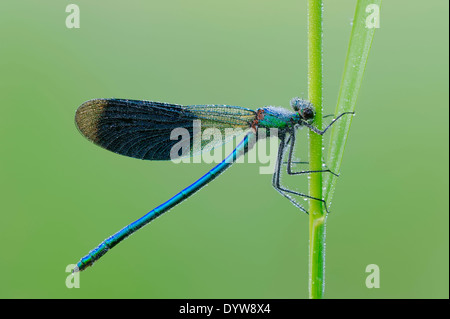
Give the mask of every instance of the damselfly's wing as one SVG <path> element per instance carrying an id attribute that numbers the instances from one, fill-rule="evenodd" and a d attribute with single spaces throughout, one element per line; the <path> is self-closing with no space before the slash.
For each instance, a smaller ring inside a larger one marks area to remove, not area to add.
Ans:
<path id="1" fill-rule="evenodd" d="M 226 141 L 229 131 L 239 129 L 246 130 L 250 128 L 256 116 L 256 112 L 252 110 L 235 106 L 217 105 L 202 105 L 186 106 L 150 101 L 115 99 L 96 99 L 85 102 L 78 108 L 75 118 L 77 126 L 82 134 L 97 145 L 116 153 L 140 159 L 155 160 L 166 160 L 175 159 L 187 155 L 179 153 L 173 158 L 173 148 L 188 133 L 189 140 L 190 154 L 195 153 L 197 143 L 200 150 L 217 146 Z M 213 129 L 209 133 L 221 132 L 221 143 L 212 143 L 199 136 L 207 129 Z M 177 136 L 180 132 L 185 134 Z"/>

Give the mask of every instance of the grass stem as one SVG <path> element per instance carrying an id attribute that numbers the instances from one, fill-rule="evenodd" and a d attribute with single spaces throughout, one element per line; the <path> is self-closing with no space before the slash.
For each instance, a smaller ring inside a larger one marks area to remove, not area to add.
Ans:
<path id="1" fill-rule="evenodd" d="M 322 124 L 323 84 L 323 4 L 322 0 L 308 0 L 308 99 L 314 105 L 316 112 L 316 118 L 314 125 L 321 130 Z M 325 224 L 326 216 L 322 202 L 315 200 L 309 200 L 309 207 L 309 298 L 314 299 L 322 298 L 324 293 L 325 259 Z M 323 143 L 322 136 L 310 131 L 309 134 L 309 156 L 310 170 L 322 170 L 322 151 Z M 309 185 L 309 195 L 316 198 L 322 198 L 322 173 L 310 174 Z"/>

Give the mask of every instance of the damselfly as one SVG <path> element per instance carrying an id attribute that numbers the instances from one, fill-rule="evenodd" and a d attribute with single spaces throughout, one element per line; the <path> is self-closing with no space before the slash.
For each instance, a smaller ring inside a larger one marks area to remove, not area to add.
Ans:
<path id="1" fill-rule="evenodd" d="M 335 174 L 329 170 L 309 170 L 294 172 L 292 168 L 292 161 L 296 130 L 303 126 L 318 134 L 323 135 L 334 122 L 349 112 L 343 113 L 336 117 L 324 130 L 320 130 L 312 125 L 315 115 L 315 108 L 308 102 L 298 97 L 291 100 L 292 111 L 277 107 L 268 106 L 255 111 L 247 108 L 223 105 L 199 105 L 187 106 L 149 101 L 117 99 L 96 99 L 85 102 L 77 110 L 75 119 L 80 132 L 94 143 L 113 152 L 131 157 L 149 160 L 171 160 L 172 150 L 177 141 L 171 138 L 171 133 L 174 129 L 183 128 L 189 132 L 190 139 L 194 139 L 196 134 L 193 122 L 201 120 L 201 129 L 214 128 L 221 130 L 228 128 L 241 128 L 246 130 L 244 138 L 231 153 L 220 163 L 195 182 L 139 219 L 125 227 L 104 241 L 79 261 L 74 271 L 81 271 L 90 266 L 112 248 L 126 238 L 159 216 L 188 198 L 223 172 L 239 158 L 249 151 L 258 138 L 260 130 L 278 129 L 278 137 L 280 141 L 275 169 L 272 180 L 273 187 L 281 194 L 287 198 L 298 208 L 307 213 L 308 212 L 290 196 L 295 195 L 324 202 L 326 207 L 324 200 L 291 190 L 281 185 L 280 181 L 281 165 L 287 164 L 287 173 L 293 175 L 327 172 Z M 284 153 L 289 148 L 288 162 L 283 162 Z"/>

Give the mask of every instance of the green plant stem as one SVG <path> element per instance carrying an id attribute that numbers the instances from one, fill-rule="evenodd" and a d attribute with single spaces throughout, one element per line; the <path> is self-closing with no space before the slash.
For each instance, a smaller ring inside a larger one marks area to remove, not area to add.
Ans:
<path id="1" fill-rule="evenodd" d="M 323 5 L 322 0 L 308 0 L 308 99 L 314 105 L 316 112 L 315 126 L 321 129 L 322 125 L 322 107 L 323 99 L 322 95 L 323 81 L 323 60 L 322 28 L 323 10 Z M 324 290 L 325 262 L 325 226 L 326 216 L 322 202 L 315 200 L 309 200 L 309 293 L 309 298 L 315 299 L 323 297 Z M 323 143 L 322 136 L 309 131 L 309 156 L 310 170 L 322 170 L 322 147 Z M 309 195 L 316 198 L 322 198 L 322 173 L 310 174 L 309 185 Z"/>

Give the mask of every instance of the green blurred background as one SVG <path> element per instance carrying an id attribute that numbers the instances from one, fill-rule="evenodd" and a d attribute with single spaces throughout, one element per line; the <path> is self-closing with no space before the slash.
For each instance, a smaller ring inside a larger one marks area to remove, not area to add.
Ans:
<path id="1" fill-rule="evenodd" d="M 81 274 L 81 289 L 67 289 L 65 267 L 77 261 L 99 242 L 164 201 L 212 167 L 208 164 L 180 164 L 142 161 L 120 156 L 95 146 L 80 135 L 73 122 L 76 107 L 91 98 L 110 97 L 156 100 L 184 104 L 228 104 L 255 108 L 267 105 L 289 106 L 290 97 L 307 95 L 306 1 L 229 0 L 225 1 L 96 1 L 81 0 L 75 1 L 2 1 L 0 5 L 0 137 L 1 145 L 0 168 L 0 298 L 306 298 L 308 294 L 308 219 L 272 188 L 270 175 L 260 175 L 258 164 L 237 164 L 205 189 L 115 248 L 96 265 Z M 348 142 L 339 180 L 327 225 L 326 298 L 448 298 L 449 268 L 448 205 L 448 1 L 384 1 L 381 10 L 381 28 L 376 31 Z M 324 30 L 325 114 L 334 112 L 356 1 L 329 1 L 325 1 Z M 77 3 L 81 11 L 81 29 L 66 29 L 66 7 L 68 3 Z M 375 263 L 381 268 L 380 289 L 366 289 L 366 265 Z"/>

